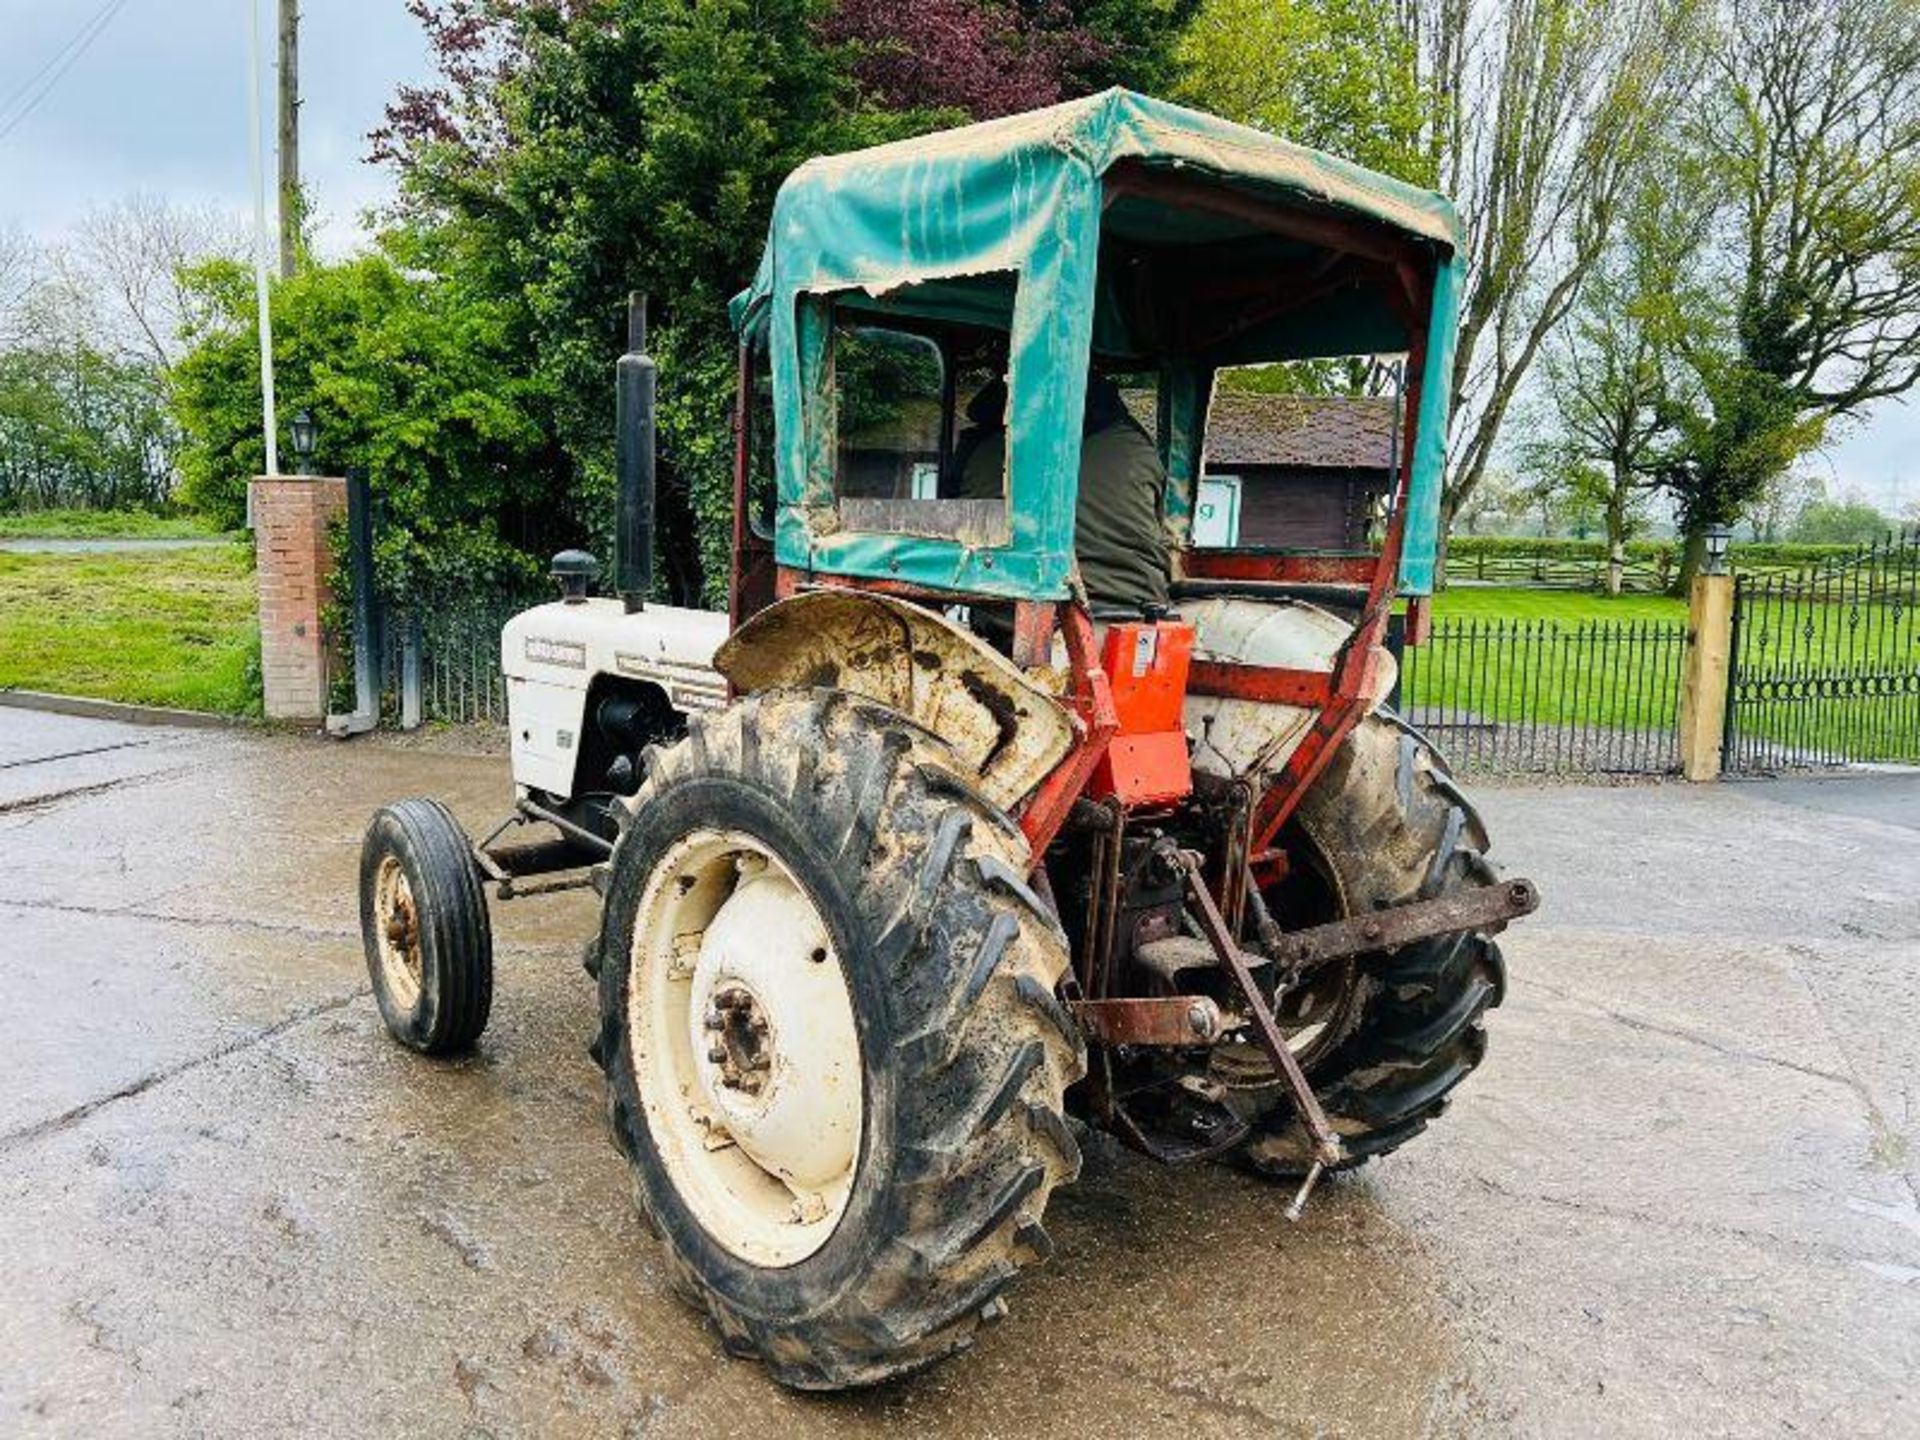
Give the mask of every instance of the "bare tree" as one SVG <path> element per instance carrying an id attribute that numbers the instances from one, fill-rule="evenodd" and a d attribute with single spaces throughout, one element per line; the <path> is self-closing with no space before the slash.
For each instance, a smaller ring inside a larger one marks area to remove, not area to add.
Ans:
<path id="1" fill-rule="evenodd" d="M 1431 140 L 1440 187 L 1461 203 L 1468 236 L 1468 272 L 1452 381 L 1453 420 L 1444 521 L 1462 508 L 1485 476 L 1520 388 L 1605 250 L 1629 186 L 1698 65 L 1699 0 L 1510 0 L 1408 0 L 1436 110 Z"/>
<path id="2" fill-rule="evenodd" d="M 137 355 L 165 371 L 183 354 L 186 334 L 195 320 L 195 299 L 181 277 L 190 266 L 213 257 L 238 257 L 246 253 L 245 231 L 236 218 L 216 208 L 181 206 L 142 192 L 90 211 L 57 255 L 57 269 L 77 311 L 90 315 L 99 341 L 123 353 Z"/>
<path id="3" fill-rule="evenodd" d="M 40 274 L 40 253 L 34 242 L 16 227 L 0 228 L 0 349 L 9 349 L 22 342 L 27 329 L 27 308 Z"/>
<path id="4" fill-rule="evenodd" d="M 1769 482 L 1748 508 L 1748 517 L 1756 540 L 1766 543 L 1779 541 L 1790 532 L 1809 505 L 1825 498 L 1825 486 L 1818 476 L 1804 469 L 1790 469 L 1782 472 Z"/>

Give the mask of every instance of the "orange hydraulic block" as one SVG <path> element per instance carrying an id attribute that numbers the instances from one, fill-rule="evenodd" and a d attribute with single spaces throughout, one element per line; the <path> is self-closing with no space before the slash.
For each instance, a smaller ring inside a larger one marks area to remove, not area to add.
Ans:
<path id="1" fill-rule="evenodd" d="M 1090 799 L 1116 797 L 1127 807 L 1167 804 L 1188 796 L 1193 782 L 1182 715 L 1194 638 L 1194 626 L 1184 621 L 1116 622 L 1107 629 L 1102 657 L 1120 727 L 1087 785 Z"/>

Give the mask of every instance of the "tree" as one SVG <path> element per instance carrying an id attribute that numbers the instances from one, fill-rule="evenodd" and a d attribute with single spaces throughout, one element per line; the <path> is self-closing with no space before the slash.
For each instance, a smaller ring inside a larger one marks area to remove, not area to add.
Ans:
<path id="1" fill-rule="evenodd" d="M 1434 109 L 1427 139 L 1439 188 L 1460 202 L 1468 238 L 1468 271 L 1452 380 L 1453 419 L 1443 519 L 1450 521 L 1480 483 L 1496 453 L 1502 427 L 1543 348 L 1571 313 L 1583 285 L 1605 253 L 1631 186 L 1646 166 L 1666 116 L 1687 90 L 1697 67 L 1699 15 L 1695 0 L 1520 0 L 1494 7 L 1458 0 L 1426 0 L 1409 8 Z"/>
<path id="2" fill-rule="evenodd" d="M 582 0 L 568 5 L 415 0 L 441 64 L 440 86 L 401 94 L 375 144 L 401 178 L 395 254 L 502 307 L 518 374 L 533 388 L 548 419 L 547 494 L 579 533 L 606 539 L 612 510 L 611 365 L 620 348 L 625 294 L 643 290 L 653 297 L 654 353 L 661 363 L 658 535 L 661 574 L 670 595 L 684 604 L 725 595 L 731 501 L 729 426 L 735 348 L 725 304 L 752 279 L 778 183 L 808 156 L 897 137 L 932 122 L 930 111 L 902 117 L 870 109 L 846 75 L 844 49 L 822 37 L 817 0 Z"/>
<path id="3" fill-rule="evenodd" d="M 828 41 L 849 47 L 851 72 L 869 102 L 891 110 L 950 110 L 965 118 L 984 119 L 1051 104 L 1115 85 L 1149 91 L 1162 91 L 1175 80 L 1172 45 L 1199 0 L 840 0 L 821 17 L 820 31 Z"/>
<path id="4" fill-rule="evenodd" d="M 1727 298 L 1724 325 L 1687 343 L 1685 353 L 1699 380 L 1699 402 L 1675 419 L 1683 438 L 1667 480 L 1680 499 L 1689 576 L 1706 526 L 1732 523 L 1794 462 L 1819 444 L 1832 420 L 1909 390 L 1920 378 L 1920 6 L 1904 0 L 1725 0 L 1712 54 L 1712 85 L 1705 88 L 1687 133 L 1704 162 L 1702 199 L 1716 214 L 1717 242 L 1705 260 L 1710 284 Z"/>
<path id="5" fill-rule="evenodd" d="M 16 232 L 0 233 L 0 510 L 49 507 L 160 508 L 169 502 L 178 434 L 167 411 L 165 371 L 155 360 L 124 348 L 88 289 L 75 281 L 67 246 L 38 246 Z"/>
<path id="6" fill-rule="evenodd" d="M 1435 157 L 1426 139 L 1431 118 L 1427 91 L 1421 80 L 1416 36 L 1407 28 L 1399 0 L 1205 0 L 1173 49 L 1182 71 L 1174 89 L 1176 98 L 1310 147 L 1323 149 L 1414 183 L 1432 183 Z"/>
<path id="7" fill-rule="evenodd" d="M 1455 517 L 1455 523 L 1471 537 L 1505 529 L 1526 513 L 1530 503 L 1526 488 L 1511 471 L 1494 467 Z"/>
<path id="8" fill-rule="evenodd" d="M 1747 515 L 1755 539 L 1763 543 L 1774 543 L 1788 535 L 1811 504 L 1824 498 L 1823 488 L 1817 478 L 1802 468 L 1785 470 L 1767 484 L 1748 508 Z"/>
<path id="9" fill-rule="evenodd" d="M 1688 392 L 1688 373 L 1672 351 L 1675 331 L 1700 324 L 1710 305 L 1691 285 L 1686 270 L 1700 243 L 1699 224 L 1683 211 L 1669 180 L 1676 170 L 1663 164 L 1658 181 L 1649 176 L 1630 187 L 1624 217 L 1584 283 L 1567 321 L 1542 351 L 1541 374 L 1547 420 L 1540 439 L 1522 447 L 1530 469 L 1547 476 L 1559 475 L 1603 523 L 1608 549 L 1607 593 L 1621 593 L 1627 542 L 1644 521 L 1644 499 L 1660 485 L 1673 438 L 1671 417 Z"/>
<path id="10" fill-rule="evenodd" d="M 1796 543 L 1856 545 L 1870 544 L 1882 538 L 1895 527 L 1895 522 L 1872 504 L 1856 496 L 1840 500 L 1818 499 L 1808 504 L 1796 519 L 1789 532 L 1789 538 Z"/>
<path id="11" fill-rule="evenodd" d="M 1567 317 L 1608 242 L 1628 187 L 1696 66 L 1700 0 L 1518 0 L 1498 6 L 1454 0 L 1206 0 L 1179 52 L 1186 66 L 1183 91 L 1200 104 L 1451 194 L 1462 210 L 1468 240 L 1466 284 L 1450 385 L 1453 417 L 1442 521 L 1466 508 L 1497 454 L 1502 428 L 1543 348 Z"/>
<path id="12" fill-rule="evenodd" d="M 1182 72 L 1175 48 L 1200 8 L 1201 0 L 1064 0 L 1022 0 L 1026 8 L 1065 14 L 1097 43 L 1097 52 L 1072 67 L 1064 80 L 1067 95 L 1092 93 L 1116 85 L 1153 95 L 1166 95 L 1174 89 Z"/>
<path id="13" fill-rule="evenodd" d="M 37 246 L 15 227 L 0 228 L 0 350 L 9 349 L 23 341 L 26 327 L 25 307 L 38 279 L 39 257 Z"/>
<path id="14" fill-rule="evenodd" d="M 0 352 L 0 511 L 62 507 L 107 508 L 159 508 L 169 499 L 175 437 L 167 414 L 163 388 L 153 367 L 116 357 L 82 342 L 53 345 L 33 344 Z"/>
<path id="15" fill-rule="evenodd" d="M 184 354 L 186 335 L 198 319 L 198 296 L 185 277 L 196 266 L 214 258 L 238 258 L 246 253 L 246 237 L 237 219 L 215 208 L 179 206 L 155 195 L 139 193 L 89 211 L 67 244 L 56 249 L 55 265 L 76 306 L 86 308 L 98 339 L 165 371 Z"/>
<path id="16" fill-rule="evenodd" d="M 516 347 L 504 305 L 474 297 L 455 283 L 407 274 L 385 256 L 371 255 L 334 265 L 312 264 L 272 289 L 277 387 L 282 415 L 309 408 L 318 422 L 321 451 L 329 471 L 364 470 L 385 509 L 379 556 L 383 581 L 395 586 L 453 578 L 481 584 L 529 580 L 536 569 L 529 555 L 555 538 L 543 451 L 549 437 L 535 415 L 537 396 L 530 382 L 515 375 Z M 253 284 L 247 266 L 216 260 L 188 275 L 189 298 L 209 316 L 174 373 L 175 408 L 188 438 L 180 457 L 184 498 L 225 526 L 238 526 L 244 514 L 247 481 L 264 467 Z"/>

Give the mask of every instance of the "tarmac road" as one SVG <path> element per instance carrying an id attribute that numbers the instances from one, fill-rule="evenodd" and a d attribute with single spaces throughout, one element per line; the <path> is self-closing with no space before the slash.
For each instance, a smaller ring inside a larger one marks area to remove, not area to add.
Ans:
<path id="1" fill-rule="evenodd" d="M 788 1395 L 736 1360 L 672 1297 L 603 1129 L 599 1078 L 584 1056 L 593 1000 L 577 961 L 593 912 L 578 895 L 496 906 L 501 974 L 492 1027 L 472 1060 L 425 1063 L 388 1042 L 366 990 L 353 887 L 358 839 L 375 805 L 408 792 L 441 795 L 474 827 L 505 809 L 505 762 L 390 744 L 167 730 L 0 710 L 0 1431 L 15 1434 L 609 1434 L 802 1437 L 907 1430 L 933 1435 L 1920 1434 L 1920 778 L 1909 775 L 1695 787 L 1486 790 L 1497 858 L 1542 884 L 1544 909 L 1505 938 L 1513 982 L 1483 1069 L 1421 1142 L 1321 1191 L 1298 1228 L 1280 1220 L 1281 1194 L 1221 1168 L 1164 1171 L 1127 1154 L 1096 1163 L 1048 1212 L 1057 1255 L 1014 1290 L 1010 1315 L 955 1364 L 873 1394 L 825 1398 Z"/>

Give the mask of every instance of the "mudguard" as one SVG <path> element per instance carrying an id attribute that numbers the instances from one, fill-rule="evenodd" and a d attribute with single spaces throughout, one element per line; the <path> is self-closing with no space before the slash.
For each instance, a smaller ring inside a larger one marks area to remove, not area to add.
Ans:
<path id="1" fill-rule="evenodd" d="M 741 694 L 776 688 L 824 688 L 844 690 L 896 710 L 945 741 L 971 770 L 979 790 L 1005 811 L 1027 796 L 1067 753 L 1074 737 L 1069 711 L 1054 695 L 971 633 L 940 614 L 900 598 L 868 591 L 818 590 L 795 595 L 756 614 L 720 647 L 713 664 Z"/>

